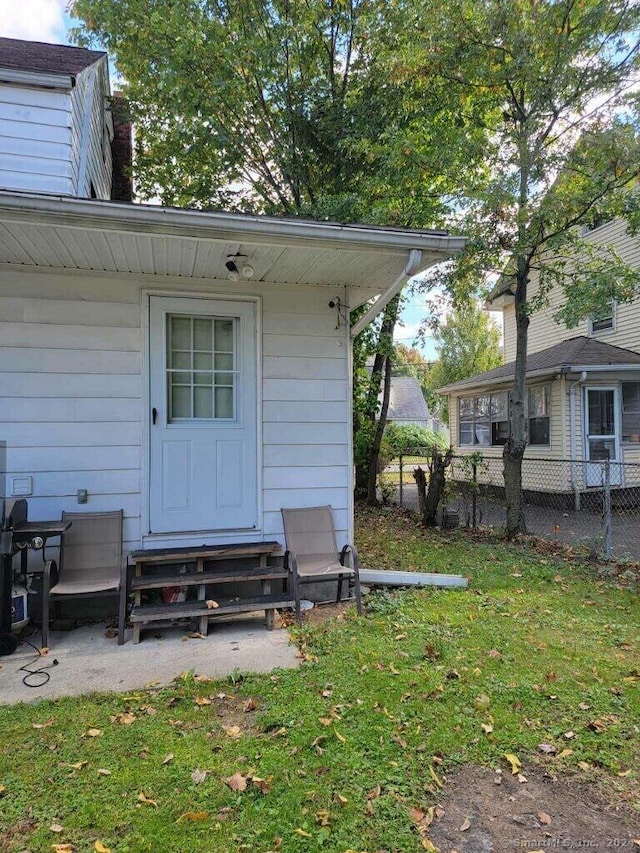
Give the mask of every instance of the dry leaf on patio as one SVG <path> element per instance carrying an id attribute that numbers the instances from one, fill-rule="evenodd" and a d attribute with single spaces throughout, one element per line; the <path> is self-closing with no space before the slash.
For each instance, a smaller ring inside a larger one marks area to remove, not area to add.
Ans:
<path id="1" fill-rule="evenodd" d="M 106 847 L 100 840 L 96 840 L 94 844 L 94 850 L 98 853 L 111 853 L 110 848 Z"/>
<path id="2" fill-rule="evenodd" d="M 208 599 L 210 600 L 206 600 L 206 605 L 208 609 L 215 609 L 219 608 L 219 604 L 216 600 Z"/>
<path id="3" fill-rule="evenodd" d="M 513 775 L 516 775 L 520 770 L 522 766 L 520 761 L 516 755 L 511 753 L 505 753 L 504 756 L 510 765 Z"/>
<path id="4" fill-rule="evenodd" d="M 64 831 L 64 829 L 62 825 L 54 823 L 49 828 L 50 832 L 60 833 Z"/>
<path id="5" fill-rule="evenodd" d="M 186 640 L 189 639 L 206 639 L 205 635 L 199 632 L 192 632 L 182 638 Z"/>
<path id="6" fill-rule="evenodd" d="M 153 799 L 147 797 L 144 792 L 140 792 L 137 798 L 138 802 L 145 804 L 150 805 L 157 808 L 157 802 Z"/>
<path id="7" fill-rule="evenodd" d="M 234 792 L 241 792 L 246 790 L 247 786 L 247 777 L 239 772 L 237 772 L 229 777 L 223 777 L 222 781 Z"/>
<path id="8" fill-rule="evenodd" d="M 207 771 L 196 768 L 191 774 L 191 778 L 194 783 L 198 785 L 205 781 L 207 775 Z"/>
<path id="9" fill-rule="evenodd" d="M 223 725 L 223 730 L 228 737 L 232 739 L 238 739 L 242 736 L 242 732 L 239 726 L 233 725 L 234 726 L 224 727 Z"/>
<path id="10" fill-rule="evenodd" d="M 94 728 L 90 728 L 85 734 L 86 737 L 100 737 L 103 735 L 103 731 L 100 729 Z"/>
<path id="11" fill-rule="evenodd" d="M 204 821 L 208 820 L 210 813 L 206 811 L 199 812 L 191 811 L 187 811 L 178 817 L 175 822 L 180 823 L 187 821 L 191 821 L 195 822 Z"/>

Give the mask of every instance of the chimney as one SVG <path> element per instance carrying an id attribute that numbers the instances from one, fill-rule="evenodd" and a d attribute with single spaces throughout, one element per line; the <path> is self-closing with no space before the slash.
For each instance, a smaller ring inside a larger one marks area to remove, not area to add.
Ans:
<path id="1" fill-rule="evenodd" d="M 111 145 L 112 155 L 112 173 L 111 200 L 133 203 L 132 164 L 132 124 L 127 101 L 121 92 L 116 91 L 110 99 L 114 133 Z"/>

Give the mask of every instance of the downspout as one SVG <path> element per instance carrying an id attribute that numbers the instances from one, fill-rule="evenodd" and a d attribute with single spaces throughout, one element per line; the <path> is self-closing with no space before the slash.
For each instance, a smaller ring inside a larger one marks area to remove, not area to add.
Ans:
<path id="1" fill-rule="evenodd" d="M 575 511 L 580 511 L 580 492 L 577 473 L 576 444 L 576 438 L 575 434 L 576 426 L 576 392 L 577 386 L 581 385 L 587 378 L 587 371 L 582 371 L 578 380 L 574 381 L 569 388 L 570 412 L 570 448 L 571 470 L 571 478 L 574 495 L 574 505 Z"/>
<path id="2" fill-rule="evenodd" d="M 417 249 L 411 249 L 405 266 L 403 271 L 387 290 L 383 292 L 376 301 L 359 320 L 355 323 L 351 329 L 351 339 L 353 340 L 387 305 L 402 289 L 409 278 L 417 272 L 422 261 L 422 251 Z"/>

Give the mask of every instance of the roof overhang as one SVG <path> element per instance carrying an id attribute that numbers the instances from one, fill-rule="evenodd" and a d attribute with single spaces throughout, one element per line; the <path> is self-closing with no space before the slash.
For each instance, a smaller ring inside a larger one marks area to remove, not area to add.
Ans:
<path id="1" fill-rule="evenodd" d="M 420 253 L 420 262 L 412 274 L 418 273 L 453 256 L 464 247 L 464 238 L 450 236 L 447 232 L 384 228 L 193 210 L 14 192 L 0 192 L 0 263 L 26 266 L 224 280 L 229 276 L 225 265 L 229 255 L 242 254 L 254 270 L 253 281 L 299 284 L 340 285 L 363 290 L 350 308 L 380 294 L 405 271 L 411 253 Z"/>
<path id="2" fill-rule="evenodd" d="M 599 364 L 597 365 L 560 365 L 527 372 L 525 379 L 530 380 L 555 379 L 565 375 L 575 374 L 612 373 L 614 374 L 632 372 L 640 373 L 640 364 L 611 364 L 605 365 Z M 482 382 L 474 381 L 472 376 L 468 382 L 463 381 L 444 386 L 434 390 L 438 394 L 464 393 L 468 391 L 497 388 L 501 386 L 510 387 L 514 382 L 514 376 L 503 376 Z"/>

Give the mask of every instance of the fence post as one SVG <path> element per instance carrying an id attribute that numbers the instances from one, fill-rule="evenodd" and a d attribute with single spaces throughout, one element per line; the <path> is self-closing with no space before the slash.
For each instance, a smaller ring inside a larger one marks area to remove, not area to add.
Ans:
<path id="1" fill-rule="evenodd" d="M 476 530 L 477 510 L 477 464 L 474 460 L 472 464 L 472 529 Z"/>
<path id="2" fill-rule="evenodd" d="M 611 514 L 611 500 L 610 463 L 607 458 L 603 463 L 604 486 L 603 490 L 604 504 L 603 510 L 604 528 L 604 547 L 606 559 L 611 559 L 612 543 Z"/>
<path id="3" fill-rule="evenodd" d="M 402 508 L 403 504 L 403 455 L 404 454 L 400 453 L 399 458 L 399 472 L 400 476 L 399 493 L 399 504 Z"/>

